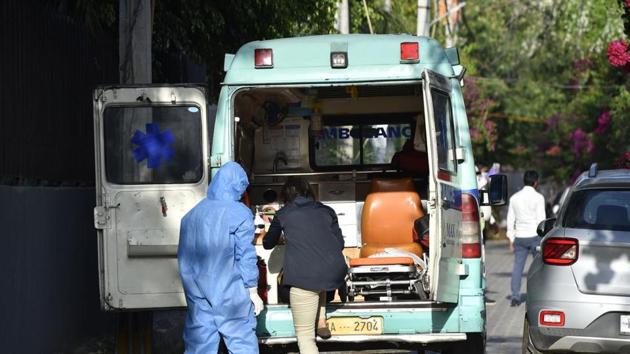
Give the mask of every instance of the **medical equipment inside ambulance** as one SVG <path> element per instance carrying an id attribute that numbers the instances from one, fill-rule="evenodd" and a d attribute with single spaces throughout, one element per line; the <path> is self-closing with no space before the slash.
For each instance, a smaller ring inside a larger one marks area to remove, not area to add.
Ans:
<path id="1" fill-rule="evenodd" d="M 279 88 L 244 90 L 235 97 L 235 114 L 237 118 L 237 159 L 250 174 L 251 184 L 247 197 L 254 212 L 258 245 L 274 214 L 282 206 L 278 196 L 286 177 L 293 175 L 305 176 L 312 185 L 319 200 L 335 210 L 343 233 L 349 267 L 346 288 L 339 291 L 338 301 L 394 301 L 398 299 L 428 300 L 429 285 L 426 247 L 422 246 L 414 226 L 425 214 L 420 196 L 427 193 L 428 162 L 426 158 L 410 169 L 396 168 L 390 162 L 408 146 L 415 152 L 426 155 L 425 131 L 419 89 L 413 85 L 381 87 Z M 279 292 L 273 289 L 280 274 L 283 248 L 279 248 L 268 261 L 269 273 L 270 303 L 283 302 Z M 413 156 L 405 159 L 407 165 L 416 161 Z"/>

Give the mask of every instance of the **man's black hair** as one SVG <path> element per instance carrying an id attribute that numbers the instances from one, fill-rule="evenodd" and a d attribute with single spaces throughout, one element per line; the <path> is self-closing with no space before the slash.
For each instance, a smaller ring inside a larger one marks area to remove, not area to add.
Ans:
<path id="1" fill-rule="evenodd" d="M 314 193 L 309 183 L 304 178 L 296 176 L 292 176 L 287 179 L 281 190 L 281 195 L 285 203 L 289 203 L 299 196 L 307 198 L 315 199 Z"/>
<path id="2" fill-rule="evenodd" d="M 526 186 L 534 186 L 534 184 L 538 181 L 539 177 L 538 173 L 533 170 L 529 170 L 524 173 L 523 181 Z"/>

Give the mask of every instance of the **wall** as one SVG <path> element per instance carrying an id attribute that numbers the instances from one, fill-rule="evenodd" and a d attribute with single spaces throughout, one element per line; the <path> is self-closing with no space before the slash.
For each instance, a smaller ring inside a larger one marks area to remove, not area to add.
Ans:
<path id="1" fill-rule="evenodd" d="M 56 353 L 69 351 L 85 338 L 112 331 L 113 315 L 102 312 L 99 304 L 96 232 L 93 227 L 94 188 L 61 188 L 0 186 L 0 218 L 2 246 L 0 250 L 0 312 L 2 316 L 0 323 L 0 353 Z"/>
<path id="2" fill-rule="evenodd" d="M 90 338 L 113 332 L 113 315 L 101 312 L 99 302 L 96 233 L 93 228 L 94 191 L 92 187 L 94 177 L 92 99 L 92 91 L 95 85 L 117 82 L 117 50 L 115 33 L 106 34 L 88 30 L 82 19 L 72 19 L 57 8 L 64 1 L 2 0 L 0 4 L 0 298 L 0 353 L 52 353 L 69 352 Z"/>
<path id="3" fill-rule="evenodd" d="M 52 2 L 29 0 L 2 0 L 0 7 L 0 184 L 18 183 L 35 184 L 56 184 L 74 182 L 92 184 L 94 179 L 93 150 L 92 91 L 96 85 L 117 82 L 117 52 L 115 44 L 115 34 L 96 33 L 87 29 L 85 25 L 69 18 L 54 8 Z"/>

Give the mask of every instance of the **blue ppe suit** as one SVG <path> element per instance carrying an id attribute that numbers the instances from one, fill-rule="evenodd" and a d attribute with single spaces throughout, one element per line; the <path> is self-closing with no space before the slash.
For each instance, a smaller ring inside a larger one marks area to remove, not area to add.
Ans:
<path id="1" fill-rule="evenodd" d="M 256 322 L 253 305 L 247 288 L 257 287 L 258 276 L 257 259 L 255 248 L 252 243 L 254 232 L 253 214 L 244 204 L 239 201 L 248 184 L 247 175 L 240 165 L 234 162 L 228 162 L 217 172 L 210 185 L 207 198 L 203 200 L 184 216 L 181 223 L 178 257 L 179 270 L 185 293 L 188 309 L 186 321 L 183 335 L 187 354 L 200 354 L 217 353 L 221 335 L 223 337 L 230 353 L 241 354 L 258 353 L 257 337 L 255 332 Z"/>

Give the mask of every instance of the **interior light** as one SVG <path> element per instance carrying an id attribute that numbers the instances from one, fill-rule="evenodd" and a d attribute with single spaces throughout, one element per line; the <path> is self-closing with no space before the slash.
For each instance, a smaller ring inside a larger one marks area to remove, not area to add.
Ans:
<path id="1" fill-rule="evenodd" d="M 402 42 L 400 46 L 400 59 L 402 63 L 417 63 L 419 60 L 419 42 Z"/>
<path id="2" fill-rule="evenodd" d="M 255 68 L 272 68 L 273 66 L 273 53 L 272 49 L 268 48 L 257 48 L 259 49 L 255 49 Z"/>
<path id="3" fill-rule="evenodd" d="M 347 57 L 347 53 L 345 52 L 332 52 L 331 55 L 331 67 L 334 68 L 345 68 L 348 66 Z"/>

